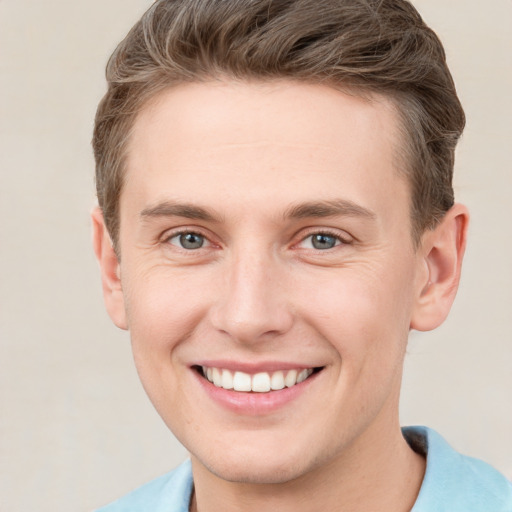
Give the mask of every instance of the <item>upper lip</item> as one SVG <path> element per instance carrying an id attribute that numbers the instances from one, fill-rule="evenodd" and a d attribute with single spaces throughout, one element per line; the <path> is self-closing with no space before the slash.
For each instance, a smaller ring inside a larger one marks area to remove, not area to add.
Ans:
<path id="1" fill-rule="evenodd" d="M 194 363 L 192 367 L 202 366 L 212 368 L 216 368 L 229 370 L 233 372 L 239 371 L 250 374 L 254 374 L 262 372 L 273 372 L 281 370 L 319 368 L 324 366 L 324 365 L 301 362 L 266 361 L 256 362 L 247 362 L 228 360 L 202 360 Z"/>

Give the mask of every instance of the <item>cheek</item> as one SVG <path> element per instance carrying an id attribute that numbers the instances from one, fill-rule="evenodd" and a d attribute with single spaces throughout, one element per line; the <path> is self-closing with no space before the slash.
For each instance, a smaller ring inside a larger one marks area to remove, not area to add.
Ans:
<path id="1" fill-rule="evenodd" d="M 140 352 L 155 351 L 155 357 L 159 357 L 163 351 L 171 352 L 175 346 L 191 335 L 206 308 L 204 295 L 201 291 L 200 281 L 162 267 L 160 270 L 154 269 L 150 272 L 127 274 L 133 276 L 124 287 L 128 322 L 134 349 Z"/>
<path id="2" fill-rule="evenodd" d="M 183 387 L 185 367 L 180 362 L 180 349 L 194 333 L 197 328 L 203 310 L 202 295 L 189 279 L 181 278 L 163 267 L 157 271 L 136 273 L 125 273 L 131 277 L 124 284 L 124 290 L 134 362 L 142 384 L 151 401 L 166 423 L 171 419 L 180 417 L 177 411 L 182 411 L 182 406 L 187 394 Z"/>
<path id="3" fill-rule="evenodd" d="M 382 363 L 397 358 L 404 350 L 407 337 L 412 306 L 410 290 L 413 275 L 408 266 L 391 271 L 395 267 L 387 265 L 388 271 L 374 269 L 337 269 L 329 275 L 316 276 L 314 280 L 303 280 L 295 296 L 308 298 L 299 306 L 302 312 L 301 316 L 318 330 L 347 362 L 375 357 Z"/>

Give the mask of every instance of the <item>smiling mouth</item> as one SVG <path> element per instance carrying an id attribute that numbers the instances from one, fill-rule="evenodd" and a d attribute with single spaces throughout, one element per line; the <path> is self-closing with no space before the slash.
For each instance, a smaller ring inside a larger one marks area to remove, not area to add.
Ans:
<path id="1" fill-rule="evenodd" d="M 220 368 L 201 366 L 197 366 L 196 369 L 200 375 L 206 379 L 216 387 L 234 391 L 248 393 L 252 392 L 259 393 L 266 393 L 292 387 L 305 381 L 312 375 L 322 370 L 322 368 L 302 368 L 287 370 L 280 370 L 272 372 L 260 372 L 255 374 L 251 374 L 240 371 L 232 371 Z"/>

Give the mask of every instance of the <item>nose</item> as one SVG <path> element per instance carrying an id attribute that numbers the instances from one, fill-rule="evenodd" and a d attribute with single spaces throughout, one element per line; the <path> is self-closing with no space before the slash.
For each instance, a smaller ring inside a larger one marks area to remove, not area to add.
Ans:
<path id="1" fill-rule="evenodd" d="M 289 331 L 293 323 L 293 313 L 288 299 L 286 263 L 279 260 L 271 254 L 258 254 L 252 249 L 238 252 L 230 261 L 223 262 L 226 266 L 222 283 L 217 300 L 211 311 L 211 315 L 213 326 L 239 343 L 254 343 L 266 339 L 274 339 Z"/>

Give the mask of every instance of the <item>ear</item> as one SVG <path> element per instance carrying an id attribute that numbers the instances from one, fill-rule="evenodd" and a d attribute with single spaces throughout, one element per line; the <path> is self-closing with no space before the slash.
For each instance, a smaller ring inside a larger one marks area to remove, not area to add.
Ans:
<path id="1" fill-rule="evenodd" d="M 465 251 L 469 218 L 469 214 L 465 206 L 456 203 L 445 215 L 443 219 L 435 229 L 426 232 L 423 236 L 419 250 L 423 269 L 419 283 L 411 320 L 411 328 L 421 331 L 432 330 L 441 325 L 446 318 L 452 306 L 459 284 L 462 262 Z"/>
<path id="2" fill-rule="evenodd" d="M 119 261 L 114 249 L 110 236 L 106 228 L 102 212 L 100 208 L 96 207 L 91 213 L 93 233 L 93 246 L 95 254 L 100 266 L 103 292 L 106 309 L 110 317 L 116 326 L 122 329 L 128 329 L 125 309 L 124 298 L 121 283 Z"/>

